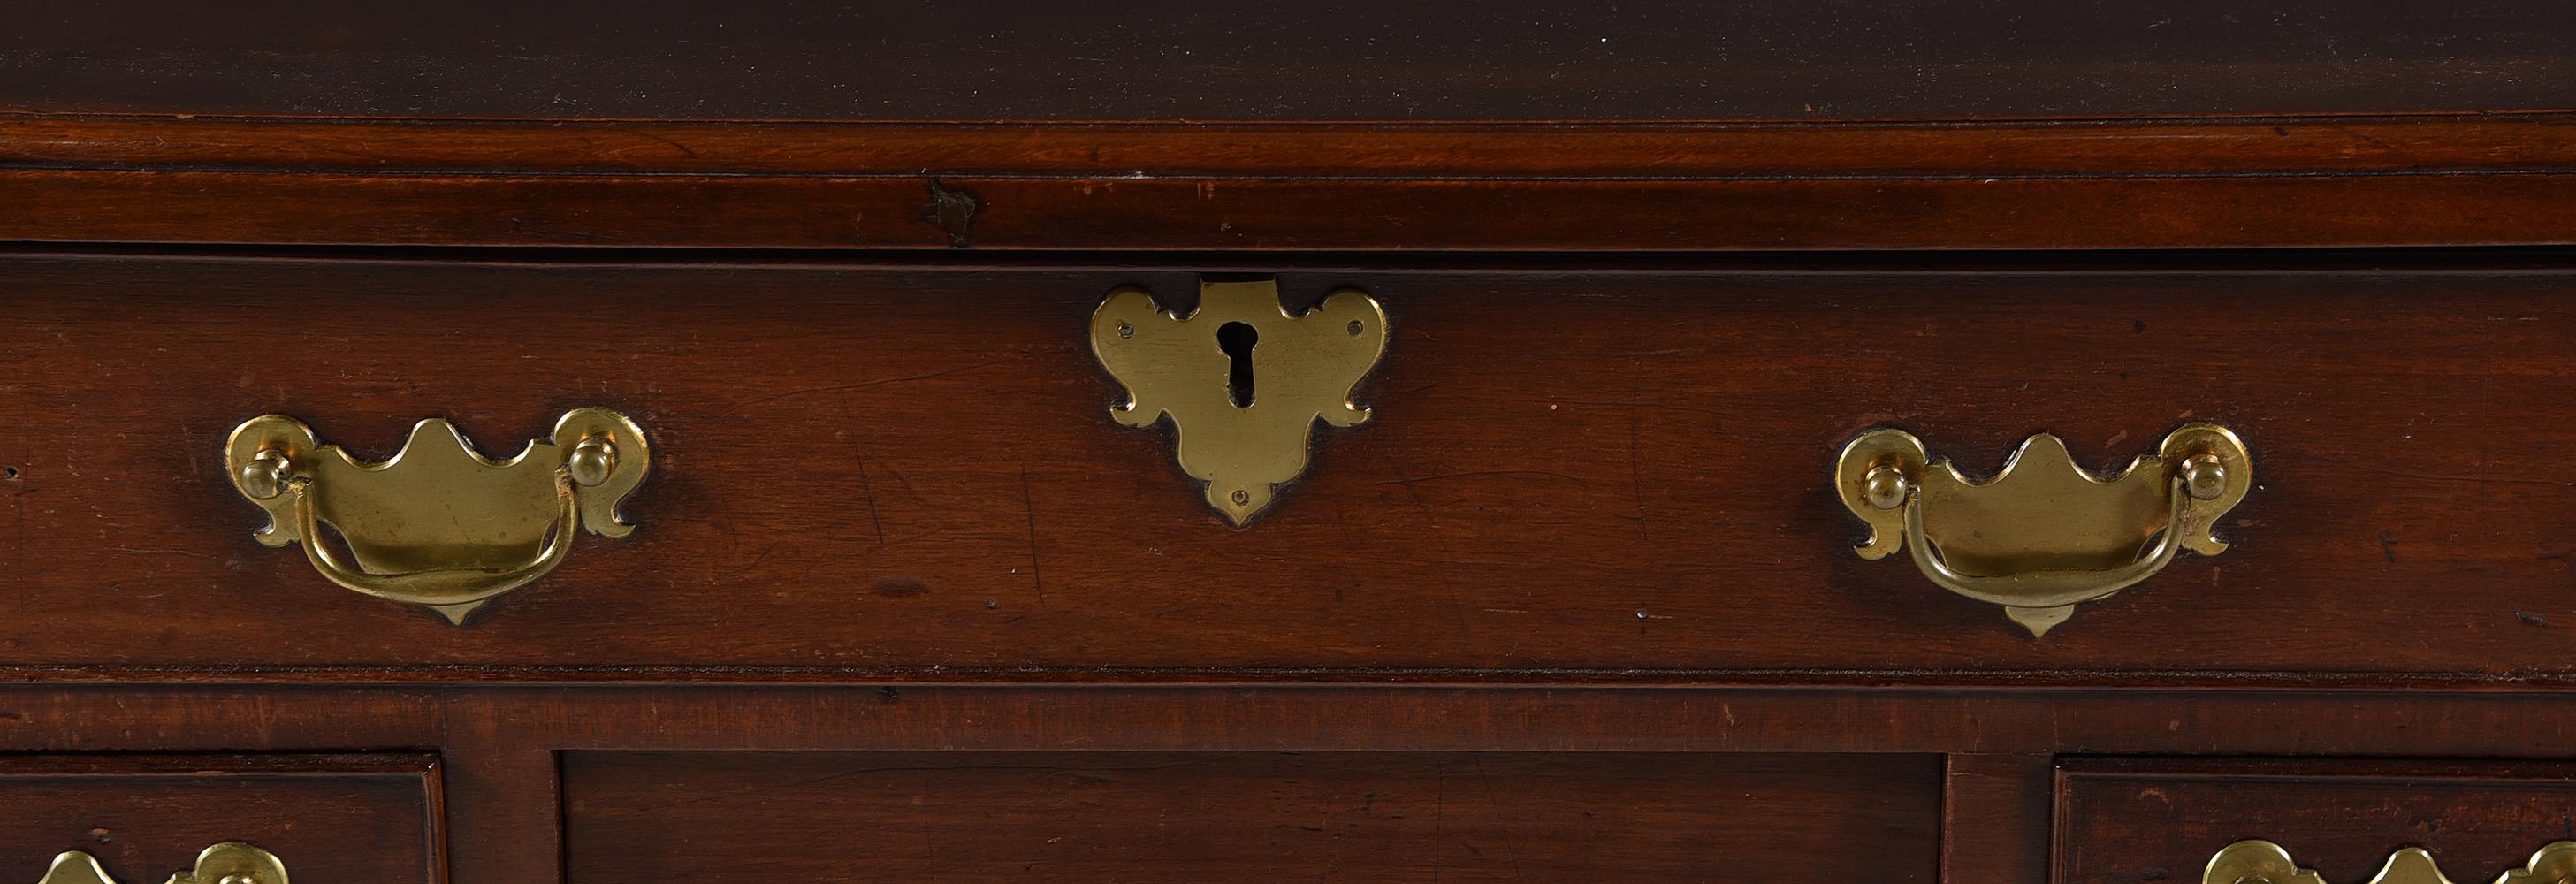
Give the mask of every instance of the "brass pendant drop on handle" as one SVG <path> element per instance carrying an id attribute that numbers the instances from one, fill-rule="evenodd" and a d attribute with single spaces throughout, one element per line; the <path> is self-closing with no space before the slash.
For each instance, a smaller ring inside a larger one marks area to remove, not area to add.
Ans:
<path id="1" fill-rule="evenodd" d="M 176 873 L 165 884 L 289 884 L 284 865 L 276 856 L 246 843 L 225 841 L 202 850 L 192 871 Z M 84 852 L 72 851 L 59 854 L 38 884 L 116 884 L 93 855 Z"/>
<path id="2" fill-rule="evenodd" d="M 1307 466 L 1310 430 L 1316 420 L 1347 428 L 1368 420 L 1371 411 L 1352 402 L 1351 390 L 1376 364 L 1387 343 L 1387 320 L 1376 300 L 1352 288 L 1336 291 L 1303 315 L 1289 315 L 1279 303 L 1275 281 L 1236 282 L 1202 282 L 1199 309 L 1186 316 L 1164 312 L 1142 288 L 1122 287 L 1111 292 L 1096 311 L 1091 324 L 1092 347 L 1105 368 L 1128 390 L 1129 401 L 1112 409 L 1113 418 L 1130 427 L 1148 427 L 1168 415 L 1174 428 L 1180 465 L 1189 476 L 1204 482 L 1207 502 L 1239 527 L 1270 503 L 1276 486 L 1294 480 Z"/>
<path id="3" fill-rule="evenodd" d="M 1835 484 L 1846 507 L 1873 529 L 1870 541 L 1855 551 L 1869 561 L 1909 548 L 1915 565 L 1935 584 L 1959 595 L 2004 606 L 2008 616 L 2038 636 L 2070 617 L 2076 604 L 2108 597 L 2159 572 L 2183 549 L 2214 557 L 2228 548 L 2211 533 L 2219 518 L 2240 502 L 2253 485 L 2249 454 L 2233 432 L 2213 424 L 2191 424 L 2170 433 L 2156 454 L 2141 456 L 2116 478 L 2102 479 L 2078 467 L 2060 439 L 2044 433 L 2029 438 L 1992 479 L 1972 482 L 1947 461 L 1930 462 L 1921 441 L 1903 431 L 1884 429 L 1865 433 L 1847 444 L 1836 468 Z"/>
<path id="4" fill-rule="evenodd" d="M 2215 853 L 2204 871 L 2204 884 L 2330 884 L 2313 870 L 2300 868 L 2282 846 L 2260 839 L 2235 842 Z M 2495 879 L 2495 884 L 2561 884 L 2576 879 L 2576 841 L 2561 841 L 2547 845 L 2531 856 L 2523 868 L 2507 871 Z M 2368 884 L 2453 884 L 2440 869 L 2429 852 L 2411 846 L 2394 852 Z"/>
<path id="5" fill-rule="evenodd" d="M 521 454 L 502 462 L 485 458 L 445 419 L 418 422 L 401 452 L 383 463 L 362 463 L 337 445 L 322 445 L 303 422 L 277 414 L 254 418 L 238 427 L 227 442 L 227 464 L 238 491 L 269 513 L 272 523 L 254 536 L 271 548 L 301 542 L 313 567 L 334 583 L 368 595 L 428 607 L 460 626 L 471 612 L 491 599 L 541 578 L 564 560 L 579 530 L 616 539 L 634 530 L 617 516 L 617 505 L 641 483 L 649 465 L 649 450 L 641 429 L 621 414 L 599 407 L 566 412 L 548 440 L 532 441 Z M 328 524 L 348 551 L 348 560 L 331 550 L 320 526 Z"/>

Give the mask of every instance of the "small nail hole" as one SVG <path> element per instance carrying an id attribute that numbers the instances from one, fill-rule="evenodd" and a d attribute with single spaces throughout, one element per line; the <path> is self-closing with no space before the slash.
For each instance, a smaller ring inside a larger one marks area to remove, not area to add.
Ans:
<path id="1" fill-rule="evenodd" d="M 1358 320 L 1351 320 L 1347 326 L 1347 331 L 1350 336 L 1355 337 L 1359 336 L 1364 330 L 1364 324 Z"/>
<path id="2" fill-rule="evenodd" d="M 1117 326 L 1116 330 L 1118 335 L 1123 339 L 1132 338 L 1135 332 L 1135 328 L 1132 324 L 1125 322 L 1120 322 Z"/>
<path id="3" fill-rule="evenodd" d="M 1250 496 L 1247 490 L 1238 489 L 1232 492 L 1231 499 L 1237 506 L 1249 504 Z"/>
<path id="4" fill-rule="evenodd" d="M 20 476 L 20 472 L 17 468 L 13 467 L 0 467 L 0 480 L 17 480 Z"/>

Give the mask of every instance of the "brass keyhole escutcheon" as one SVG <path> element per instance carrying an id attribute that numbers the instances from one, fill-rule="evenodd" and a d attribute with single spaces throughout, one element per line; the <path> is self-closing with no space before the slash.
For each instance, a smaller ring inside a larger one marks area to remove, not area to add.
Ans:
<path id="1" fill-rule="evenodd" d="M 1281 307 L 1273 280 L 1202 282 L 1199 308 L 1186 316 L 1163 311 L 1143 289 L 1125 286 L 1109 293 L 1092 319 L 1092 346 L 1103 365 L 1128 392 L 1128 401 L 1111 409 L 1118 422 L 1141 429 L 1168 418 L 1174 429 L 1178 459 L 1184 472 L 1205 484 L 1205 499 L 1234 525 L 1243 526 L 1271 502 L 1276 487 L 1297 478 L 1308 465 L 1310 434 L 1316 420 L 1344 428 L 1368 421 L 1371 411 L 1351 401 L 1352 389 L 1377 363 L 1387 343 L 1387 321 L 1381 306 L 1367 294 L 1350 288 L 1336 291 L 1307 313 L 1293 316 Z"/>

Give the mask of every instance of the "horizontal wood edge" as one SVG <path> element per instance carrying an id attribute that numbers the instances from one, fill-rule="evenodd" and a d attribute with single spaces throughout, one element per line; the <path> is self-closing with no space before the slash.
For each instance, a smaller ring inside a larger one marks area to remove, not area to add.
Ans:
<path id="1" fill-rule="evenodd" d="M 2372 117 L 1813 124 L 840 124 L 73 117 L 0 113 L 0 241 L 298 245 L 1293 251 L 1619 251 L 2244 248 L 2555 245 L 2576 242 L 2576 114 L 2550 112 Z"/>
<path id="2" fill-rule="evenodd" d="M 1609 251 L 2251 248 L 2562 245 L 2576 242 L 2576 173 L 2427 173 L 2318 177 L 1958 178 L 1925 179 L 1422 181 L 995 178 L 953 183 L 942 179 L 683 176 L 442 176 L 0 169 L 0 240 L 36 242 L 225 243 L 337 246 L 472 246 L 1293 251 Z"/>
<path id="3" fill-rule="evenodd" d="M 345 752 L 188 752 L 183 754 L 73 753 L 38 755 L 0 755 L 0 781 L 102 777 L 302 777 L 337 778 L 386 776 L 430 782 L 439 770 L 440 756 L 434 752 L 414 750 Z"/>
<path id="4" fill-rule="evenodd" d="M 2576 687 L 2576 673 L 2448 673 L 2122 670 L 2046 671 L 1906 670 L 1587 670 L 992 668 L 846 668 L 763 666 L 283 666 L 177 667 L 0 665 L 0 688 L 16 685 L 315 685 L 358 684 L 377 686 L 479 684 L 650 687 L 705 685 L 803 687 L 884 686 L 1178 688 L 1335 688 L 1388 685 L 1430 689 L 1723 689 L 2060 690 L 2440 691 L 2505 692 Z"/>
<path id="5" fill-rule="evenodd" d="M 1946 752 L 1987 754 L 2464 756 L 2499 759 L 2564 760 L 2564 741 L 2553 738 L 2576 714 L 2565 692 L 2376 694 L 2367 692 L 2091 691 L 1946 691 L 1586 688 L 1504 689 L 1361 686 L 1288 690 L 1191 687 L 1033 687 L 1023 686 L 540 688 L 494 685 L 404 689 L 357 685 L 313 688 L 0 685 L 0 752 L 334 750 L 353 745 L 439 745 L 461 718 L 495 723 L 473 737 L 480 750 L 811 750 L 1500 751 Z"/>
<path id="6" fill-rule="evenodd" d="M 1935 177 L 2223 174 L 2302 175 L 2368 172 L 2576 170 L 2576 113 L 2525 112 L 2404 116 L 1711 124 L 1669 123 L 838 123 L 97 117 L 0 112 L 0 167 L 481 175 L 723 175 L 863 177 L 1288 178 L 1429 180 Z"/>

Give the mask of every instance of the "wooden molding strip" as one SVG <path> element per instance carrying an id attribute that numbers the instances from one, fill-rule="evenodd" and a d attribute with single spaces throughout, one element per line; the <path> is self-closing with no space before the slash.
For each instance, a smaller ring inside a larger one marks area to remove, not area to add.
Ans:
<path id="1" fill-rule="evenodd" d="M 2538 113 L 2384 117 L 1960 123 L 1724 124 L 759 124 L 0 116 L 0 240 L 66 242 L 840 248 L 1675 251 L 1801 249 L 2040 249 L 2550 245 L 2576 241 L 2576 114 Z"/>

